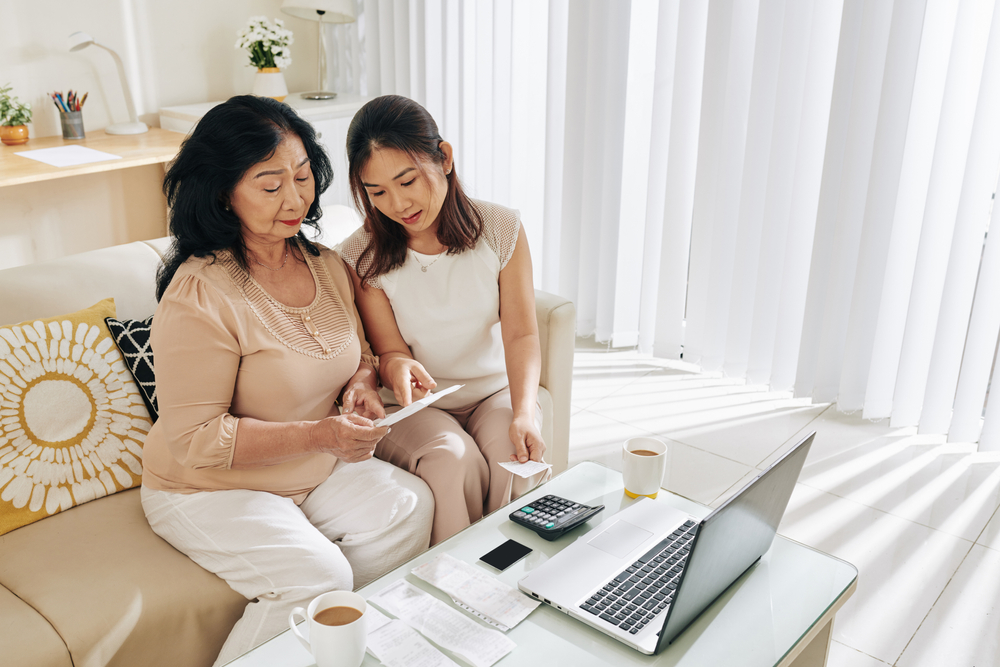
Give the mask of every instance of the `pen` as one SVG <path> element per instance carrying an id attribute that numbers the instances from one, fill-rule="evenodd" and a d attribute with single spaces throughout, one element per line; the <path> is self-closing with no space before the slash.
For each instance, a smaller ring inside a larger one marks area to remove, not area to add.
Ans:
<path id="1" fill-rule="evenodd" d="M 84 94 L 80 101 L 79 106 L 80 110 L 82 110 L 82 107 L 86 100 L 89 93 L 84 93 Z"/>

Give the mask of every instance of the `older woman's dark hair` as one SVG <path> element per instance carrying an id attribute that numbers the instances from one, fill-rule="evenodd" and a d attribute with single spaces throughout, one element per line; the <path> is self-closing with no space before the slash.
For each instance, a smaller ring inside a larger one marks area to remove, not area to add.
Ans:
<path id="1" fill-rule="evenodd" d="M 156 299 L 160 299 L 180 265 L 191 256 L 204 257 L 229 248 L 238 263 L 247 269 L 248 261 L 239 218 L 228 206 L 230 196 L 251 166 L 269 159 L 287 135 L 296 135 L 301 139 L 310 162 L 315 184 L 315 198 L 302 223 L 318 230 L 318 221 L 322 214 L 319 197 L 330 185 L 333 175 L 329 158 L 317 140 L 314 128 L 290 106 L 269 98 L 244 95 L 234 97 L 208 111 L 185 141 L 165 176 L 163 187 L 170 208 L 169 229 L 174 240 L 157 274 Z M 298 236 L 309 253 L 317 256 L 320 252 L 305 236 L 300 228 Z"/>
<path id="2" fill-rule="evenodd" d="M 403 264 L 406 258 L 407 236 L 401 225 L 388 218 L 373 206 L 365 190 L 361 173 L 374 152 L 380 149 L 396 149 L 409 155 L 419 167 L 427 161 L 442 166 L 446 156 L 439 146 L 442 140 L 433 117 L 418 103 L 408 98 L 396 95 L 386 95 L 374 99 L 364 105 L 353 118 L 347 133 L 347 154 L 349 162 L 349 180 L 354 202 L 365 214 L 364 228 L 371 238 L 359 257 L 355 267 L 363 282 L 386 273 Z M 448 254 L 454 254 L 474 247 L 482 233 L 483 221 L 462 188 L 455 168 L 446 176 L 448 190 L 438 217 L 437 239 L 448 248 Z"/>

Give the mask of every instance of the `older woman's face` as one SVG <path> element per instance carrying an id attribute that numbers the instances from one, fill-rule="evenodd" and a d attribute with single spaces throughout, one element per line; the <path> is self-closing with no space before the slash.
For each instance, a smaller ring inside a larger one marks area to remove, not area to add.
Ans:
<path id="1" fill-rule="evenodd" d="M 254 165 L 246 172 L 230 197 L 230 206 L 241 222 L 244 238 L 249 242 L 271 243 L 292 237 L 297 233 L 315 198 L 315 183 L 309 159 L 302 141 L 297 135 L 288 134 L 269 159 Z"/>

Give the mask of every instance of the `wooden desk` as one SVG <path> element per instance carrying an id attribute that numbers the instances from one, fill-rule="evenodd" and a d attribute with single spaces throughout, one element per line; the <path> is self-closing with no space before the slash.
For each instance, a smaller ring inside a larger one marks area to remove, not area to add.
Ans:
<path id="1" fill-rule="evenodd" d="M 85 140 L 65 140 L 57 136 L 52 137 L 32 138 L 25 144 L 14 146 L 2 145 L 0 152 L 0 187 L 22 184 L 136 167 L 145 165 L 169 162 L 177 153 L 185 134 L 152 127 L 147 133 L 135 135 L 109 135 L 102 130 L 88 131 Z M 112 154 L 122 156 L 117 160 L 111 160 L 70 167 L 56 167 L 15 154 L 19 152 L 69 145 L 78 145 Z"/>
<path id="2" fill-rule="evenodd" d="M 71 141 L 58 136 L 33 138 L 19 146 L 0 145 L 0 268 L 19 266 L 122 243 L 161 237 L 166 234 L 167 208 L 162 189 L 164 167 L 177 153 L 185 134 L 152 127 L 147 133 L 136 135 L 108 135 L 102 130 L 88 130 L 86 139 Z M 74 144 L 121 156 L 117 159 L 69 167 L 54 167 L 15 153 Z"/>

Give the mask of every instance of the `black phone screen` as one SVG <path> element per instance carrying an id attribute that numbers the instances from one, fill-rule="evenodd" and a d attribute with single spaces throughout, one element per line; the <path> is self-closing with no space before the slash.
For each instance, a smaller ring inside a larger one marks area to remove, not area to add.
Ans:
<path id="1" fill-rule="evenodd" d="M 522 558 L 533 550 L 513 540 L 509 540 L 479 558 L 480 560 L 500 571 L 507 569 L 508 567 Z"/>

